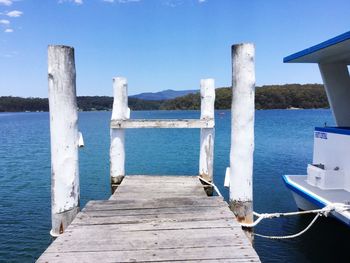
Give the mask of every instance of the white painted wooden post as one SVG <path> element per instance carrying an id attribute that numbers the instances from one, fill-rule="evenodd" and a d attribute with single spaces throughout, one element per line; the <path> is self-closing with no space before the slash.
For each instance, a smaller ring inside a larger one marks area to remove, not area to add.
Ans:
<path id="1" fill-rule="evenodd" d="M 123 179 L 125 175 L 125 130 L 118 128 L 111 128 L 110 133 L 111 138 L 110 155 L 110 166 L 111 188 L 113 194 L 116 189 Z M 128 107 L 128 103 L 127 80 L 121 77 L 113 78 L 114 98 L 113 107 L 111 120 L 124 120 L 129 119 L 130 115 L 130 111 Z"/>
<path id="2" fill-rule="evenodd" d="M 214 152 L 214 128 L 202 128 L 200 138 L 200 149 L 199 172 L 199 176 L 212 183 L 213 179 L 213 174 Z M 201 106 L 201 114 L 200 119 L 205 120 L 214 119 L 215 87 L 215 83 L 214 79 L 202 79 L 200 82 Z M 207 194 L 210 195 L 212 194 L 212 187 L 207 187 Z"/>
<path id="3" fill-rule="evenodd" d="M 78 130 L 78 117 L 76 95 L 76 76 L 74 54 L 74 48 L 65 46 L 48 46 L 48 75 L 49 97 L 50 119 L 51 151 L 51 185 L 52 219 L 52 227 L 50 234 L 55 237 L 64 232 L 67 227 L 71 222 L 79 211 L 79 200 L 80 196 L 79 181 L 78 146 L 79 135 Z"/>
<path id="4" fill-rule="evenodd" d="M 246 44 L 232 45 L 232 65 L 233 63 L 232 81 L 231 138 L 230 161 L 230 207 L 236 216 L 238 221 L 244 223 L 253 223 L 253 163 L 254 141 L 255 91 L 255 67 L 254 62 L 255 48 L 253 44 L 248 43 Z"/>

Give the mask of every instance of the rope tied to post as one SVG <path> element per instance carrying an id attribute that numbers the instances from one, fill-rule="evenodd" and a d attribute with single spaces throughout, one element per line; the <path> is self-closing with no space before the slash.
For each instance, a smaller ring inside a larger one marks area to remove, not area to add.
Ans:
<path id="1" fill-rule="evenodd" d="M 310 229 L 311 227 L 317 220 L 320 216 L 328 217 L 330 213 L 335 212 L 339 213 L 350 210 L 350 205 L 346 205 L 341 203 L 332 203 L 320 209 L 311 210 L 294 212 L 280 213 L 261 213 L 253 212 L 254 215 L 258 217 L 254 222 L 250 224 L 240 223 L 242 227 L 252 228 L 259 224 L 262 220 L 267 219 L 271 219 L 275 218 L 291 216 L 309 214 L 317 214 L 310 223 L 305 229 L 301 231 L 296 234 L 284 236 L 270 236 L 254 233 L 254 235 L 265 238 L 274 239 L 285 239 L 294 238 L 300 236 Z"/>
<path id="2" fill-rule="evenodd" d="M 198 177 L 199 179 L 205 183 L 209 185 L 213 186 L 213 187 L 217 194 L 221 197 L 223 197 L 221 193 L 215 184 L 210 182 L 199 176 Z"/>

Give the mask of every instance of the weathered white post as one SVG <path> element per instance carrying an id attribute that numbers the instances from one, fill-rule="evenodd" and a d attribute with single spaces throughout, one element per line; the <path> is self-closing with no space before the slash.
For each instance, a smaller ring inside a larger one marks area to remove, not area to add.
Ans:
<path id="1" fill-rule="evenodd" d="M 111 128 L 110 133 L 111 138 L 110 155 L 110 165 L 111 187 L 112 195 L 116 189 L 123 179 L 125 175 L 125 130 L 117 128 Z M 130 111 L 128 107 L 128 103 L 127 80 L 121 77 L 113 78 L 114 98 L 111 120 L 124 120 L 130 118 Z"/>
<path id="2" fill-rule="evenodd" d="M 202 128 L 200 138 L 200 150 L 199 171 L 199 175 L 204 179 L 209 182 L 213 182 L 213 174 L 214 152 L 214 128 Z M 214 79 L 202 79 L 200 82 L 201 108 L 201 114 L 200 118 L 203 120 L 214 119 L 215 88 L 215 83 Z M 207 186 L 206 191 L 208 195 L 212 195 L 213 189 L 211 186 Z"/>
<path id="3" fill-rule="evenodd" d="M 244 223 L 253 223 L 253 163 L 254 141 L 255 92 L 255 67 L 254 62 L 255 48 L 253 44 L 249 43 L 245 44 L 232 45 L 232 97 L 231 120 L 231 138 L 230 161 L 230 207 L 236 216 L 238 221 Z"/>
<path id="4" fill-rule="evenodd" d="M 78 132 L 78 119 L 76 95 L 76 76 L 74 54 L 74 48 L 65 46 L 48 46 L 48 75 L 49 97 L 50 121 L 51 149 L 51 188 L 52 222 L 52 227 L 50 234 L 55 237 L 64 232 L 67 227 L 71 222 L 79 211 L 79 200 L 80 196 L 79 181 L 78 148 L 79 133 Z"/>

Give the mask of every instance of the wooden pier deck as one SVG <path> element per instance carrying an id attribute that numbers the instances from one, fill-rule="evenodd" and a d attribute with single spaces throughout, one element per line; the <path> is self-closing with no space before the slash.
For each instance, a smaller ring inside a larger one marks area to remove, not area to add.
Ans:
<path id="1" fill-rule="evenodd" d="M 205 192 L 198 178 L 194 176 L 126 176 L 121 184 L 109 200 L 97 201 L 90 201 L 61 236 L 56 239 L 36 262 L 169 262 L 173 261 L 194 262 L 260 262 L 259 258 L 239 225 L 234 219 L 233 214 L 221 197 L 208 197 Z"/>

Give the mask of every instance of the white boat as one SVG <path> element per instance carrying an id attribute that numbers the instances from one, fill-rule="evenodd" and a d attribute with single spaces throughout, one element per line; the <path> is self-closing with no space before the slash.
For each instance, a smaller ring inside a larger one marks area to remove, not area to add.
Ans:
<path id="1" fill-rule="evenodd" d="M 350 31 L 336 37 L 291 55 L 284 58 L 284 63 L 318 63 L 326 91 L 328 100 L 336 123 L 336 127 L 316 127 L 314 131 L 314 139 L 313 160 L 312 164 L 307 165 L 307 175 L 287 175 L 283 176 L 286 185 L 291 191 L 299 209 L 306 210 L 322 208 L 328 205 L 336 204 L 345 205 L 350 205 L 350 78 L 348 68 L 350 61 Z M 344 209 L 340 211 L 333 211 L 332 215 L 350 227 L 350 212 Z"/>

